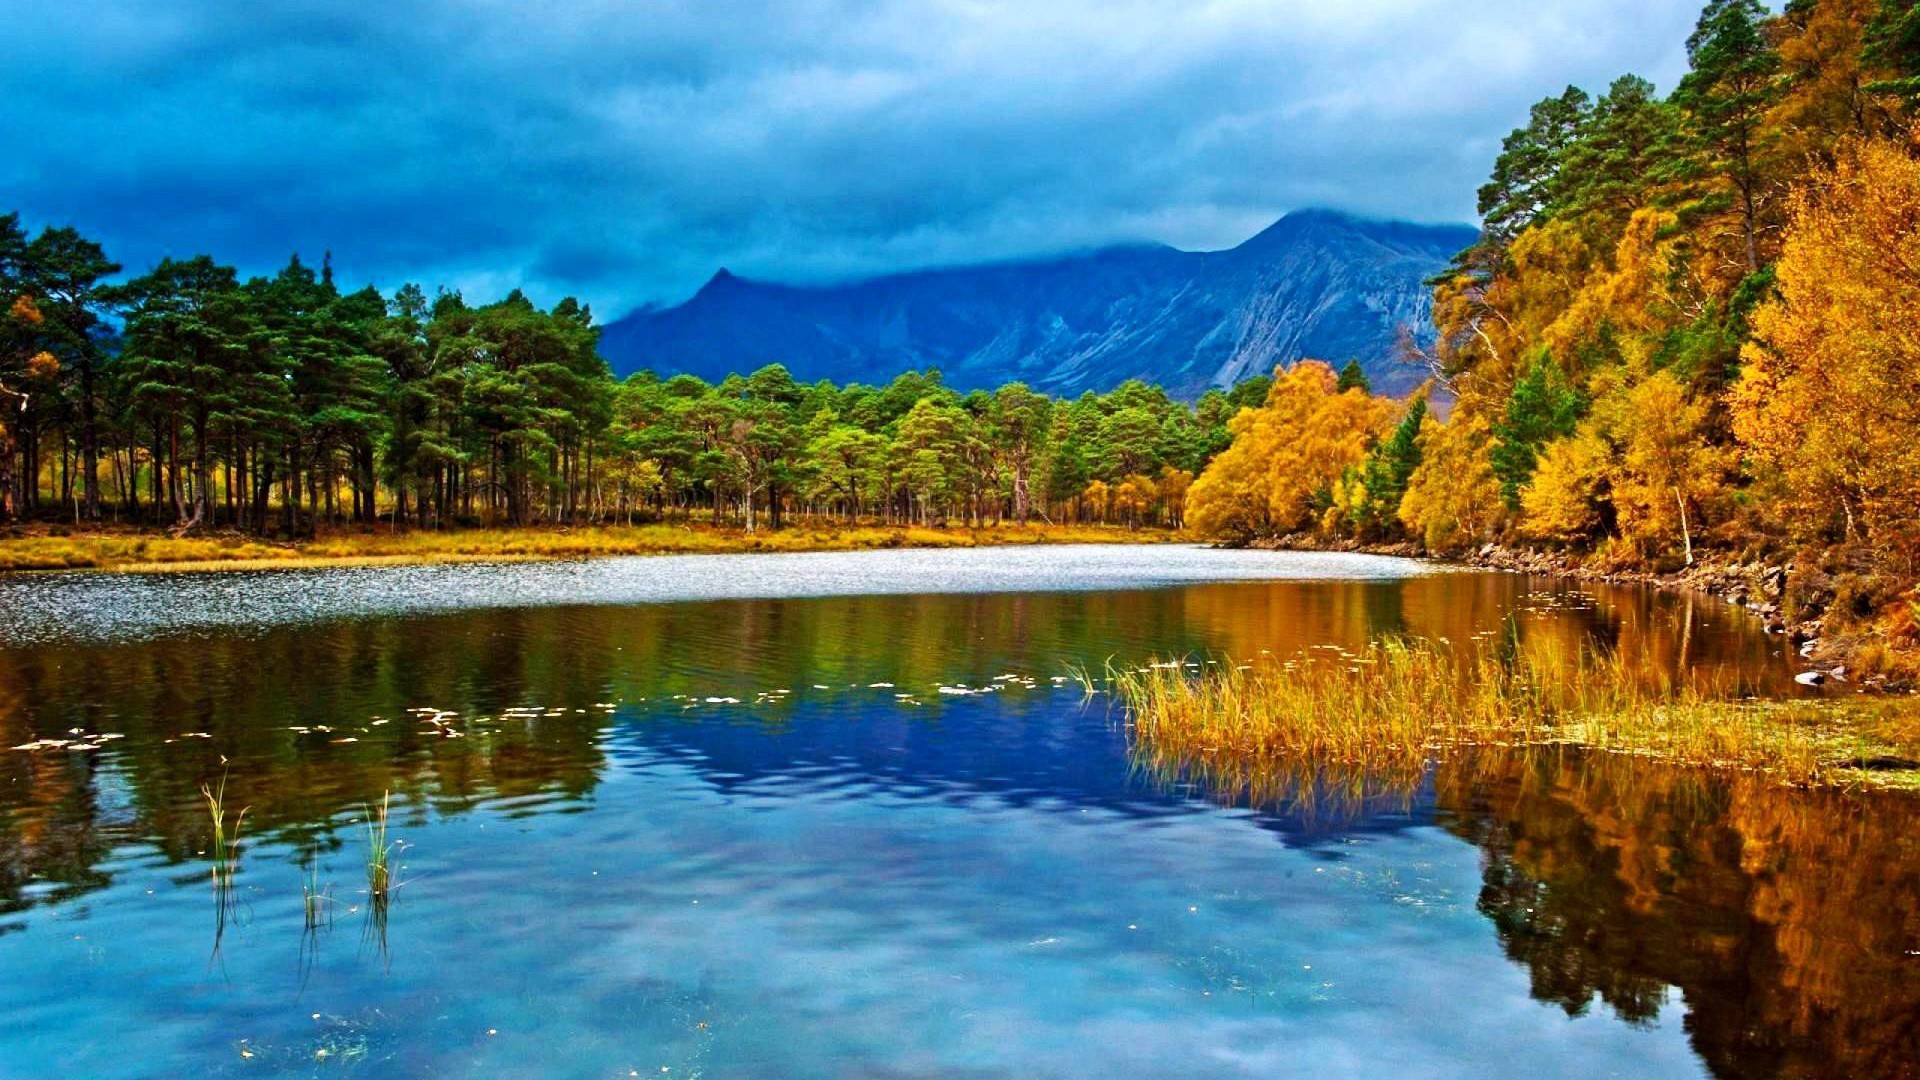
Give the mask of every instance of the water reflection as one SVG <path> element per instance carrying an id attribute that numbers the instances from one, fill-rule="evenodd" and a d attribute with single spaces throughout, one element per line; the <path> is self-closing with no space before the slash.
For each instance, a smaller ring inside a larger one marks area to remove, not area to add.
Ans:
<path id="1" fill-rule="evenodd" d="M 1607 759 L 1545 756 L 1501 769 L 1444 767 L 1437 778 L 1436 806 L 1445 827 L 1482 848 L 1485 868 L 1478 907 L 1494 924 L 1506 953 L 1529 968 L 1533 996 L 1575 1014 L 1600 1005 L 1628 1021 L 1648 1021 L 1681 998 L 1692 1043 L 1717 1075 L 1733 1077 L 1905 1077 L 1920 1074 L 1920 846 L 1911 797 L 1785 792 L 1751 779 L 1723 780 Z"/>
<path id="2" fill-rule="evenodd" d="M 878 681 L 919 694 L 917 706 L 888 714 L 903 743 L 938 744 L 942 734 L 924 725 L 946 706 L 940 683 L 986 684 L 1009 669 L 1045 680 L 1072 665 L 1153 654 L 1248 656 L 1330 643 L 1354 646 L 1385 632 L 1459 639 L 1505 631 L 1534 649 L 1570 649 L 1590 639 L 1621 649 L 1647 671 L 1727 671 L 1763 688 L 1787 683 L 1779 645 L 1729 613 L 1696 614 L 1693 601 L 1634 590 L 1570 590 L 1504 575 L 1446 575 L 1391 582 L 1291 582 L 1084 593 L 882 596 L 613 607 L 529 608 L 233 630 L 118 644 L 85 642 L 0 650 L 0 746 L 63 738 L 91 750 L 0 752 L 0 912 L 18 907 L 27 891 L 57 900 L 104 883 L 94 869 L 117 842 L 152 841 L 172 860 L 195 858 L 208 843 L 198 788 L 229 774 L 234 806 L 251 806 L 250 827 L 312 845 L 333 832 L 333 819 L 389 790 L 442 813 L 505 800 L 526 809 L 588 802 L 603 768 L 610 713 L 596 706 L 620 701 L 625 716 L 664 719 L 722 715 L 777 729 L 799 701 L 840 694 L 869 712 L 893 693 L 866 692 Z M 1044 791 L 1070 774 L 1112 768 L 1113 753 L 1067 761 L 1043 729 L 996 748 L 999 774 L 1022 774 Z M 710 695 L 741 699 L 775 688 L 791 693 L 738 710 L 709 704 Z M 451 731 L 420 722 L 417 708 L 459 714 Z M 866 736 L 852 734 L 842 753 L 872 756 Z M 961 767 L 968 755 L 943 749 L 944 767 Z"/>
<path id="3" fill-rule="evenodd" d="M 1172 776 L 1138 767 L 1105 707 L 1051 681 L 1069 664 L 1151 655 L 1244 656 L 1407 633 L 1559 651 L 1597 640 L 1653 675 L 1700 669 L 1762 689 L 1786 684 L 1783 649 L 1730 611 L 1634 590 L 1565 589 L 1506 575 L 1448 575 L 1397 581 L 1208 584 L 1111 592 L 865 597 L 503 609 L 238 628 L 134 642 L 77 641 L 0 649 L 0 744 L 62 738 L 87 749 L 0 751 L 0 930 L 0 959 L 25 972 L 64 970 L 57 922 L 96 912 L 89 936 L 120 940 L 117 984 L 50 991 L 78 1015 L 120 1009 L 153 1026 L 158 1001 L 127 1011 L 128 939 L 161 957 L 174 947 L 169 881 L 190 882 L 203 904 L 209 829 L 198 787 L 228 774 L 228 804 L 251 807 L 239 888 L 249 914 L 226 932 L 227 989 L 194 991 L 264 1059 L 276 1031 L 281 1072 L 299 1073 L 319 1048 L 431 1073 L 462 1048 L 424 1009 L 474 1018 L 508 1003 L 470 1000 L 487 978 L 537 979 L 554 1030 L 647 1032 L 679 1063 L 771 1075 L 844 1075 L 834 1062 L 951 1072 L 970 1045 L 1019 1047 L 1031 1076 L 1180 1066 L 1195 1039 L 1264 1045 L 1297 1017 L 1315 1017 L 1324 1065 L 1384 1024 L 1444 1023 L 1406 1020 L 1314 943 L 1347 939 L 1354 963 L 1390 964 L 1442 997 L 1478 985 L 1457 1007 L 1496 1002 L 1489 951 L 1525 968 L 1517 992 L 1581 1023 L 1646 1025 L 1655 1035 L 1588 1045 L 1586 1067 L 1527 1009 L 1504 1034 L 1562 1069 L 1686 1074 L 1685 1063 L 1652 1056 L 1675 1029 L 1716 1076 L 1913 1076 L 1920 1019 L 1920 858 L 1909 800 L 1797 794 L 1602 759 L 1459 760 L 1412 778 Z M 1052 1008 L 1023 994 L 1038 979 L 1063 1003 L 1104 1001 L 1100 1042 L 1153 1048 L 1126 1062 L 1052 1045 L 1009 1007 Z M 406 890 L 375 923 L 366 882 L 366 808 L 390 790 Z M 281 927 L 290 997 L 367 996 L 363 1011 L 334 1010 L 308 1046 L 270 1015 Z M 301 880 L 312 866 L 368 938 L 366 965 L 303 920 Z M 170 1016 L 175 1039 L 151 1076 L 191 1071 L 219 1038 Z M 97 1042 L 56 1009 L 16 1049 L 38 1062 L 57 1038 Z M 1114 912 L 1168 908 L 1200 919 L 1191 930 L 1140 929 Z M 1224 1035 L 1214 997 L 1265 1002 Z M 1334 904 L 1299 878 L 1328 866 L 1349 894 Z M 932 1015 L 994 1015 L 1000 1038 L 959 1022 L 930 1026 Z M 756 983 L 743 985 L 733 939 L 754 943 Z M 1017 961 L 987 961 L 986 942 L 1014 942 Z M 815 1024 L 805 1032 L 767 1019 L 774 1007 Z M 1458 1075 L 1425 1046 L 1406 1060 Z M 1466 923 L 1447 922 L 1457 875 Z M 1259 1072 L 1258 1054 L 1220 1072 Z M 650 957 L 638 973 L 609 957 Z"/>

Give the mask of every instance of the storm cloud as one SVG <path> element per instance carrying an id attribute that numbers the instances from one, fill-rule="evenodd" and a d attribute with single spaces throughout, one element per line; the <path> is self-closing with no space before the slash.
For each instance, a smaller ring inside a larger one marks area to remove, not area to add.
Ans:
<path id="1" fill-rule="evenodd" d="M 1351 0 L 1023 0 L 787 0 L 773 3 L 479 0 L 0 0 L 11 44 L 0 68 L 0 209 L 19 208 L 31 223 L 77 224 L 132 268 L 205 250 L 252 273 L 330 249 L 344 282 L 448 284 L 484 296 L 522 285 L 543 301 L 575 293 L 608 317 L 640 303 L 679 300 L 721 265 L 747 276 L 799 281 L 833 280 L 902 268 L 1033 255 L 1138 239 L 1199 248 L 1232 245 L 1290 209 L 1313 205 L 1419 220 L 1472 220 L 1473 196 L 1502 137 L 1535 101 L 1572 81 L 1596 90 L 1628 70 L 1670 86 L 1685 64 L 1681 45 L 1699 9 L 1692 0 Z"/>

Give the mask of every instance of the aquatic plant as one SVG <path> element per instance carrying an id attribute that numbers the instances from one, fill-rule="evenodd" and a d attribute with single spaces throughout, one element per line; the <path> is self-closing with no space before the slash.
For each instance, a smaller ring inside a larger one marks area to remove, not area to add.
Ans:
<path id="1" fill-rule="evenodd" d="M 1068 680 L 1079 686 L 1085 697 L 1092 698 L 1100 693 L 1100 677 L 1095 675 L 1090 668 L 1080 665 L 1068 665 L 1066 669 Z M 1112 668 L 1112 661 L 1108 660 L 1108 669 Z"/>
<path id="2" fill-rule="evenodd" d="M 211 863 L 211 876 L 216 906 L 216 921 L 212 957 L 218 959 L 226 925 L 237 913 L 237 898 L 234 887 L 240 856 L 240 841 L 244 820 L 251 807 L 244 807 L 229 818 L 225 798 L 226 776 L 223 772 L 218 787 L 202 784 L 200 791 L 206 802 L 212 831 L 211 843 L 208 852 Z"/>
<path id="3" fill-rule="evenodd" d="M 207 803 L 212 832 L 212 840 L 209 852 L 212 863 L 212 875 L 216 890 L 230 890 L 238 868 L 240 853 L 240 839 L 245 817 L 251 807 L 244 807 L 232 816 L 230 825 L 225 805 L 226 778 L 224 773 L 217 788 L 203 783 L 200 790 Z"/>
<path id="4" fill-rule="evenodd" d="M 331 883 L 321 885 L 317 863 L 309 862 L 302 884 L 303 909 L 306 930 L 311 931 L 331 922 L 331 909 L 333 902 Z"/>
<path id="5" fill-rule="evenodd" d="M 371 806 L 366 808 L 366 824 L 368 839 L 367 885 L 368 896 L 367 915 L 362 937 L 363 943 L 376 948 L 383 960 L 389 959 L 388 934 L 388 920 L 392 893 L 401 885 L 393 876 L 392 857 L 396 844 L 389 840 L 389 815 L 391 792 L 387 791 L 377 809 Z"/>
<path id="6" fill-rule="evenodd" d="M 369 902 L 371 908 L 383 913 L 393 890 L 397 886 L 392 877 L 391 858 L 394 846 L 388 839 L 388 823 L 391 791 L 385 793 L 377 809 L 368 806 L 366 822 L 369 846 L 369 859 L 367 865 Z"/>
<path id="7" fill-rule="evenodd" d="M 1859 783 L 1869 776 L 1863 764 L 1891 772 L 1915 756 L 1915 706 L 1901 701 L 1763 701 L 1734 697 L 1704 677 L 1677 682 L 1631 669 L 1618 655 L 1590 648 L 1555 654 L 1484 646 L 1461 650 L 1422 639 L 1387 639 L 1356 653 L 1328 650 L 1197 669 L 1178 661 L 1110 671 L 1114 687 L 1126 706 L 1138 752 L 1159 766 L 1227 777 L 1244 784 L 1247 768 L 1277 761 L 1350 766 L 1383 775 L 1402 774 L 1448 752 L 1484 746 L 1509 750 L 1565 745 L 1716 769 L 1757 772 L 1783 783 L 1798 785 Z"/>

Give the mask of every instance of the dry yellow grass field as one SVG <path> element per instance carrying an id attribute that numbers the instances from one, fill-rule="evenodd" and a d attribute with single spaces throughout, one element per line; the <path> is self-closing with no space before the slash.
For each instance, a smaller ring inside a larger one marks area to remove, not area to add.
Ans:
<path id="1" fill-rule="evenodd" d="M 801 525 L 752 533 L 696 523 L 567 528 L 477 529 L 448 531 L 334 530 L 305 541 L 279 543 L 235 533 L 173 536 L 136 531 L 35 531 L 0 537 L 0 571 L 40 571 L 96 569 L 176 571 L 576 558 L 631 555 L 862 550 L 899 547 L 938 548 L 1067 543 L 1164 542 L 1181 538 L 1168 531 L 1097 526 L 1006 525 L 977 528 Z"/>

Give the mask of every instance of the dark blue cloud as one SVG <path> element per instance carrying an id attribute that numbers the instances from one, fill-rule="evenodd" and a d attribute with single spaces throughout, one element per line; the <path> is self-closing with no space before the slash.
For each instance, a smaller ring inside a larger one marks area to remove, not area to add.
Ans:
<path id="1" fill-rule="evenodd" d="M 488 0 L 0 0 L 11 46 L 0 68 L 0 205 L 97 234 L 130 267 L 205 249 L 252 272 L 330 248 L 347 282 L 421 280 L 488 294 L 523 283 L 544 299 L 575 292 L 608 316 L 640 302 L 678 299 L 721 264 L 747 275 L 806 281 L 1151 238 L 1193 248 L 1233 244 L 1288 209 L 1314 204 L 1426 220 L 1465 220 L 1499 139 L 1532 103 L 1573 80 L 1596 90 L 1625 70 L 1672 83 L 1697 6 L 1692 0 L 1492 0 L 1066 0 L 1005 4 L 974 0 L 785 0 L 769 3 L 578 0 L 550 5 Z"/>

